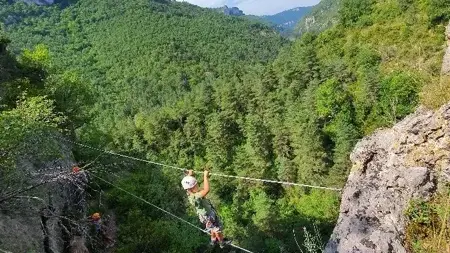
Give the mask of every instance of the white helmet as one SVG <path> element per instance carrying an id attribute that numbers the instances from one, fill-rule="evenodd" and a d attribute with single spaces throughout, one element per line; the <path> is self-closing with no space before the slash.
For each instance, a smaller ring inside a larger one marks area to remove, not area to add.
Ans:
<path id="1" fill-rule="evenodd" d="M 181 183 L 182 183 L 183 188 L 186 190 L 193 188 L 197 183 L 196 177 L 195 179 L 193 176 L 187 176 L 183 178 Z"/>

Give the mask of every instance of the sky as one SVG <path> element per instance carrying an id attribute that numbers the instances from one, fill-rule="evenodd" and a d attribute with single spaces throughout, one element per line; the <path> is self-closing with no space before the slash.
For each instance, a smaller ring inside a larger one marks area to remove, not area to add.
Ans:
<path id="1" fill-rule="evenodd" d="M 184 1 L 203 7 L 221 7 L 225 5 L 229 7 L 237 7 L 244 11 L 245 14 L 260 15 L 270 15 L 274 14 L 290 9 L 297 7 L 314 5 L 320 2 L 320 0 L 177 0 L 180 1 Z"/>

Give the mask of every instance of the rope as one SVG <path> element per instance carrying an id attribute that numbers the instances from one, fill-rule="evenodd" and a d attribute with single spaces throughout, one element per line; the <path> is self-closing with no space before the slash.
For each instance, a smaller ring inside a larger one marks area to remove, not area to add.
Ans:
<path id="1" fill-rule="evenodd" d="M 115 188 L 132 196 L 137 199 L 142 201 L 147 204 L 171 216 L 176 219 L 189 225 L 205 233 L 207 233 L 208 232 L 187 221 L 165 210 L 136 195 L 118 186 L 117 186 L 110 182 L 98 176 L 93 173 L 90 173 L 92 176 L 109 185 Z"/>
<path id="2" fill-rule="evenodd" d="M 3 196 L 0 200 L 0 204 L 6 201 L 15 197 L 16 196 L 25 192 L 27 192 L 36 188 L 40 186 L 45 185 L 49 183 L 55 182 L 65 178 L 65 176 L 67 176 L 73 174 L 72 172 L 67 173 L 61 172 L 56 175 L 57 176 L 50 177 L 50 178 L 46 180 L 42 180 L 38 183 L 26 187 L 18 190 L 7 193 L 6 194 L 4 198 Z"/>
<path id="3" fill-rule="evenodd" d="M 121 154 L 110 151 L 105 150 L 86 145 L 87 144 L 85 144 L 74 142 L 64 138 L 58 138 L 60 139 L 67 142 L 86 148 L 100 152 L 106 153 L 109 154 L 116 156 L 142 162 L 161 166 L 179 170 L 184 171 L 185 171 L 185 169 L 174 166 L 164 164 L 147 160 L 134 157 Z"/>
<path id="4" fill-rule="evenodd" d="M 40 182 L 15 191 L 10 192 L 5 194 L 5 196 L 0 198 L 0 204 L 10 199 L 14 198 L 18 195 L 29 191 L 46 184 L 56 182 L 62 179 L 67 179 L 67 176 L 73 175 L 77 174 L 71 171 L 69 172 L 60 172 L 55 175 L 55 176 L 51 177 L 48 179 L 40 181 Z M 95 160 L 86 165 L 80 168 L 84 171 L 87 171 L 89 166 L 93 164 L 100 156 L 98 156 Z"/>
<path id="5" fill-rule="evenodd" d="M 128 194 L 133 197 L 157 209 L 186 224 L 204 233 L 208 234 L 209 233 L 205 230 L 204 230 L 192 223 L 183 219 L 183 218 L 179 217 L 176 215 L 164 209 L 159 207 L 148 201 L 126 190 L 121 187 L 114 184 L 96 175 L 91 171 L 91 175 L 101 181 L 123 192 Z M 233 247 L 241 250 L 248 253 L 253 253 L 253 252 L 233 244 L 229 245 Z"/>
<path id="6" fill-rule="evenodd" d="M 230 244 L 230 246 L 231 246 L 242 251 L 249 253 L 253 253 L 253 252 L 238 246 L 233 244 Z"/>
<path id="7" fill-rule="evenodd" d="M 304 253 L 303 252 L 297 240 L 295 232 L 295 231 L 294 227 L 292 231 L 293 231 L 293 233 L 294 239 L 300 251 L 300 252 Z"/>
<path id="8" fill-rule="evenodd" d="M 263 179 L 248 177 L 229 175 L 218 173 L 210 173 L 211 176 L 215 176 L 219 177 L 239 179 L 243 180 L 279 184 L 290 186 L 294 186 L 310 188 L 325 190 L 337 191 L 341 191 L 341 188 L 327 187 L 312 185 L 296 183 L 291 182 Z M 109 151 L 97 148 L 84 144 L 76 142 L 61 138 L 61 140 L 86 148 L 100 152 L 101 152 L 116 156 L 146 163 L 183 171 L 183 172 L 188 169 L 184 168 L 147 160 L 138 158 Z M 198 173 L 200 171 L 194 171 Z"/>
<path id="9" fill-rule="evenodd" d="M 238 176 L 228 175 L 217 173 L 210 173 L 211 175 L 216 176 L 228 178 L 232 178 L 245 180 L 250 181 L 255 181 L 269 183 L 279 184 L 291 186 L 295 186 L 311 188 L 319 189 L 337 191 L 341 191 L 342 189 L 341 188 L 325 187 L 312 185 L 296 183 L 281 181 L 274 180 L 262 179 L 247 177 Z"/>

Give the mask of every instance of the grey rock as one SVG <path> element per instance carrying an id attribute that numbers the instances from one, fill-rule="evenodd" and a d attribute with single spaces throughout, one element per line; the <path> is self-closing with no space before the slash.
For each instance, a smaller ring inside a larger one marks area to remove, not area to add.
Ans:
<path id="1" fill-rule="evenodd" d="M 10 188 L 5 190 L 0 196 L 6 193 L 43 182 L 49 182 L 34 189 L 23 192 L 4 202 L 0 203 L 1 210 L 0 215 L 0 249 L 13 252 L 65 252 L 67 245 L 74 237 L 78 238 L 77 246 L 84 244 L 83 237 L 87 231 L 86 224 L 77 223 L 78 219 L 85 216 L 87 205 L 85 201 L 84 191 L 87 181 L 83 174 L 75 175 L 70 174 L 74 161 L 70 148 L 62 143 L 58 143 L 54 149 L 58 151 L 57 160 L 40 160 L 37 150 L 32 150 L 18 158 L 16 177 L 23 180 L 15 183 Z M 70 221 L 65 217 L 71 217 Z M 36 143 L 34 139 L 32 143 Z"/>
<path id="2" fill-rule="evenodd" d="M 355 147 L 351 155 L 353 167 L 343 191 L 339 219 L 326 248 L 327 253 L 350 253 L 362 252 L 366 253 L 396 252 L 400 253 L 407 252 L 404 242 L 406 221 L 403 213 L 412 199 L 428 199 L 444 185 L 450 183 L 450 103 L 436 112 L 421 108 L 390 129 L 380 130 L 372 135 L 361 140 Z"/>
<path id="3" fill-rule="evenodd" d="M 442 75 L 450 75 L 450 22 L 449 24 L 446 28 L 446 36 L 448 43 L 447 43 L 448 45 L 444 58 L 442 66 L 442 72 L 441 70 Z"/>
<path id="4" fill-rule="evenodd" d="M 243 11 L 236 7 L 233 7 L 229 8 L 229 7 L 225 5 L 222 9 L 222 10 L 225 15 L 234 16 L 243 16 L 245 15 Z"/>

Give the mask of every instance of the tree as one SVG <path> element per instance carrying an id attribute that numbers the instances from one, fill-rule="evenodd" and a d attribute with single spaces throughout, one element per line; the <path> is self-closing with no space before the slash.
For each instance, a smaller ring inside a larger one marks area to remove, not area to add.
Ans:
<path id="1" fill-rule="evenodd" d="M 373 4 L 374 5 L 375 1 L 373 0 L 342 0 L 341 7 L 339 12 L 340 16 L 340 22 L 345 26 L 352 26 L 358 23 L 363 22 L 368 22 L 368 20 L 364 20 L 363 18 L 368 16 L 371 13 Z"/>
<path id="2" fill-rule="evenodd" d="M 450 18 L 450 1 L 448 0 L 430 0 L 429 6 L 428 9 L 428 14 L 430 17 L 430 23 L 435 24 L 447 22 Z"/>

